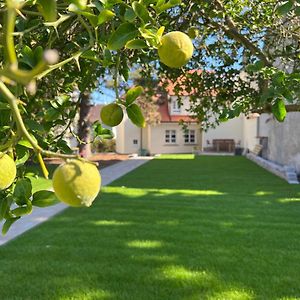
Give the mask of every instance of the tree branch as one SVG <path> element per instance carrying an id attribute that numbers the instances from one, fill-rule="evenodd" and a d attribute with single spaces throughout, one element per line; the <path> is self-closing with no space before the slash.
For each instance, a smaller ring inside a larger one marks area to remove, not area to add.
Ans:
<path id="1" fill-rule="evenodd" d="M 211 20 L 210 22 L 215 26 L 213 27 L 217 27 L 223 30 L 229 36 L 242 44 L 248 49 L 250 50 L 252 54 L 256 56 L 261 60 L 263 61 L 266 66 L 272 66 L 272 64 L 264 52 L 258 47 L 254 44 L 244 35 L 239 32 L 239 30 L 232 19 L 228 16 L 226 10 L 223 5 L 219 0 L 215 0 L 214 2 L 217 9 L 224 13 L 225 15 L 225 22 L 226 26 L 224 26 L 218 23 Z"/>

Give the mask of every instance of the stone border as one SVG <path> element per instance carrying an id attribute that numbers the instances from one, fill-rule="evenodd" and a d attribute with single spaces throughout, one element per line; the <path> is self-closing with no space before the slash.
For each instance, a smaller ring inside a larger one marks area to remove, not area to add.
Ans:
<path id="1" fill-rule="evenodd" d="M 265 159 L 252 153 L 249 153 L 245 155 L 248 159 L 272 173 L 282 178 L 288 182 L 290 184 L 299 184 L 299 183 L 296 171 L 294 167 L 288 166 L 282 166 L 271 161 Z"/>

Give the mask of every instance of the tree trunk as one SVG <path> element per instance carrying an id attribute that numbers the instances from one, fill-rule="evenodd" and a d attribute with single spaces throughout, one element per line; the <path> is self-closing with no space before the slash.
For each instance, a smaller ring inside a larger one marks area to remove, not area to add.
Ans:
<path id="1" fill-rule="evenodd" d="M 91 106 L 90 101 L 90 94 L 85 92 L 80 94 L 79 116 L 78 127 L 78 136 L 80 140 L 78 144 L 80 157 L 81 156 L 85 158 L 91 156 L 90 134 L 91 129 L 91 125 L 88 119 L 89 114 Z"/>

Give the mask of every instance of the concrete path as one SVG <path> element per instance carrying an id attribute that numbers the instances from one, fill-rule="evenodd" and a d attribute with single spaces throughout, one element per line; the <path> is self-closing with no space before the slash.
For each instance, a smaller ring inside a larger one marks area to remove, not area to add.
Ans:
<path id="1" fill-rule="evenodd" d="M 57 214 L 67 208 L 68 206 L 62 203 L 53 206 L 48 208 L 39 208 L 35 207 L 31 215 L 25 216 L 12 225 L 6 236 L 2 236 L 0 232 L 0 246 L 15 238 L 30 229 L 49 219 L 53 216 Z M 108 167 L 104 168 L 101 172 L 102 182 L 102 186 L 108 185 L 108 184 L 137 168 L 152 159 L 152 157 L 138 157 L 123 161 Z M 0 227 L 2 227 L 2 223 L 0 223 Z"/>

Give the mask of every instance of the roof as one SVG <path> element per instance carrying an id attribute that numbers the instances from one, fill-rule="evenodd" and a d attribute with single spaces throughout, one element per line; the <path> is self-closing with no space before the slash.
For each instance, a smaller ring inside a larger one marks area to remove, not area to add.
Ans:
<path id="1" fill-rule="evenodd" d="M 192 95 L 197 92 L 197 88 L 192 88 L 185 84 L 190 81 L 191 83 L 196 80 L 198 82 L 199 78 L 203 72 L 202 70 L 191 70 L 186 73 L 190 74 L 188 77 L 183 75 L 179 77 L 174 81 L 172 81 L 168 79 L 164 82 L 168 83 L 166 84 L 163 82 L 159 83 L 159 86 L 164 88 L 165 91 L 171 96 L 188 96 Z M 203 93 L 209 95 L 213 96 L 216 96 L 216 92 L 212 90 L 205 93 Z M 206 71 L 206 73 L 214 73 L 211 71 Z"/>
<path id="2" fill-rule="evenodd" d="M 165 103 L 159 105 L 158 108 L 158 110 L 161 116 L 161 118 L 160 122 L 163 123 L 173 123 L 171 122 L 177 123 L 181 121 L 186 122 L 191 122 L 196 123 L 197 121 L 189 116 L 187 115 L 170 115 L 167 101 L 163 102 Z"/>

